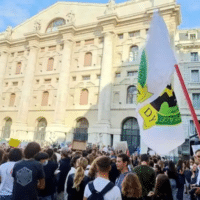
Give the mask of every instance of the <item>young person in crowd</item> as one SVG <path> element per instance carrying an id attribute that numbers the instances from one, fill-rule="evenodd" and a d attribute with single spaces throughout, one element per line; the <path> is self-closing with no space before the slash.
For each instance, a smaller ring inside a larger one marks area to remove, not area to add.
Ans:
<path id="1" fill-rule="evenodd" d="M 113 183 L 115 184 L 117 178 L 119 177 L 120 173 L 120 172 L 117 168 L 116 163 L 116 159 L 115 158 L 111 158 L 111 169 L 109 173 L 109 180 Z"/>
<path id="2" fill-rule="evenodd" d="M 177 164 L 178 179 L 177 184 L 178 189 L 177 194 L 177 200 L 183 200 L 184 187 L 185 181 L 184 169 L 183 160 L 179 160 Z"/>
<path id="3" fill-rule="evenodd" d="M 68 175 L 68 171 L 69 172 L 71 167 L 70 164 L 69 152 L 68 148 L 63 148 L 61 151 L 61 159 L 59 164 L 60 164 L 59 168 L 58 170 L 60 171 L 58 175 L 57 194 L 58 192 L 57 196 L 57 200 L 63 200 L 64 196 L 64 187 L 67 175 Z"/>
<path id="4" fill-rule="evenodd" d="M 67 175 L 64 186 L 64 199 L 67 199 L 68 194 L 67 193 L 67 185 L 68 177 L 72 174 L 74 174 L 76 170 L 76 165 L 78 164 L 76 164 L 78 160 L 80 157 L 80 155 L 74 155 L 74 158 L 73 156 L 70 162 L 70 168 L 71 166 L 70 170 Z"/>
<path id="5" fill-rule="evenodd" d="M 96 171 L 96 176 L 95 180 L 86 185 L 85 191 L 84 192 L 84 196 L 83 200 L 96 200 L 99 195 L 103 196 L 103 199 L 106 200 L 121 200 L 121 194 L 120 189 L 111 182 L 109 180 L 109 172 L 111 169 L 111 161 L 109 157 L 103 156 L 102 157 L 96 158 L 94 162 L 96 164 L 92 165 L 97 169 L 93 170 Z M 96 195 L 96 199 L 95 197 Z"/>
<path id="6" fill-rule="evenodd" d="M 189 192 L 191 180 L 192 173 L 190 169 L 190 162 L 189 161 L 185 161 L 185 168 L 184 172 L 185 178 L 185 190 L 186 192 L 184 193 L 189 194 Z"/>
<path id="7" fill-rule="evenodd" d="M 87 157 L 88 163 L 88 165 L 85 171 L 85 175 L 88 175 L 89 170 L 92 163 L 94 159 L 94 158 L 93 154 L 89 154 Z"/>
<path id="8" fill-rule="evenodd" d="M 150 191 L 153 191 L 153 189 L 155 186 L 155 181 L 156 175 L 154 169 L 149 166 L 148 167 L 149 159 L 149 158 L 147 154 L 142 154 L 141 157 L 141 165 L 138 166 L 134 168 L 133 172 L 136 173 L 139 179 L 142 186 L 142 195 L 144 199 L 149 199 L 147 195 L 148 195 Z"/>
<path id="9" fill-rule="evenodd" d="M 199 149 L 197 150 L 196 151 L 194 156 L 195 160 L 195 164 L 193 166 L 191 181 L 191 190 L 190 195 L 191 193 L 191 198 L 192 200 L 194 199 L 194 195 L 200 188 L 200 172 L 199 168 L 200 162 L 200 149 Z M 200 200 L 200 196 L 196 197 L 199 199 L 197 200 Z M 197 164 L 197 169 L 196 167 Z"/>
<path id="10" fill-rule="evenodd" d="M 166 175 L 168 176 L 170 183 L 172 191 L 173 200 L 176 200 L 177 190 L 177 189 L 178 173 L 177 173 L 174 162 L 173 161 L 169 161 L 168 168 L 166 171 Z"/>
<path id="11" fill-rule="evenodd" d="M 34 157 L 41 149 L 39 144 L 35 142 L 31 142 L 30 144 L 29 142 L 24 151 L 24 153 L 25 159 L 16 163 L 14 166 L 13 170 L 12 175 L 14 178 L 13 195 L 12 200 L 37 200 L 38 198 L 38 189 L 42 189 L 41 190 L 45 188 L 45 176 L 42 164 L 34 159 Z"/>
<path id="12" fill-rule="evenodd" d="M 154 191 L 149 192 L 148 196 L 150 196 L 152 200 L 173 200 L 171 188 L 169 178 L 164 174 L 159 174 L 156 179 L 155 191 L 153 192 Z"/>
<path id="13" fill-rule="evenodd" d="M 142 200 L 142 187 L 138 177 L 137 176 L 137 175 L 133 173 L 128 173 L 130 174 L 127 174 L 123 181 L 122 186 L 122 199 L 125 200 Z"/>
<path id="14" fill-rule="evenodd" d="M 53 150 L 54 149 L 48 148 L 44 151 L 49 155 L 49 159 L 47 160 L 52 161 L 56 163 L 57 163 L 57 158 Z"/>
<path id="15" fill-rule="evenodd" d="M 121 192 L 122 183 L 125 177 L 129 172 L 128 166 L 130 162 L 129 157 L 125 154 L 119 154 L 117 157 L 116 164 L 117 168 L 120 172 L 120 176 L 116 179 L 115 185 L 119 187 Z"/>
<path id="16" fill-rule="evenodd" d="M 14 180 L 12 176 L 11 176 L 13 168 L 16 162 L 22 159 L 23 156 L 22 153 L 21 149 L 17 148 L 13 148 L 15 149 L 11 149 L 8 155 L 8 162 L 5 163 L 0 166 L 0 177 L 1 181 L 0 188 L 0 200 L 12 200 L 13 186 L 13 184 Z"/>
<path id="17" fill-rule="evenodd" d="M 56 183 L 55 176 L 54 174 L 57 168 L 58 168 L 58 164 L 56 162 L 52 161 L 49 160 L 49 155 L 47 153 L 43 152 L 39 152 L 35 157 L 35 160 L 40 161 L 43 166 L 44 171 L 45 175 L 45 189 L 41 190 L 38 191 L 39 200 L 52 200 L 54 199 L 54 195 L 56 191 Z"/>
<path id="18" fill-rule="evenodd" d="M 77 160 L 76 169 L 76 170 L 75 174 L 73 174 L 69 175 L 67 182 L 67 190 L 68 198 L 64 200 L 71 200 L 80 199 L 82 200 L 83 198 L 84 191 L 85 187 L 91 180 L 88 176 L 85 175 L 85 171 L 88 164 L 87 158 L 81 157 Z"/>

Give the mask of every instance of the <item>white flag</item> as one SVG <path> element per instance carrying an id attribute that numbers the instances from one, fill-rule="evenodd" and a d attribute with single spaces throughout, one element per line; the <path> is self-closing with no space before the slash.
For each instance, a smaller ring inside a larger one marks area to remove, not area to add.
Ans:
<path id="1" fill-rule="evenodd" d="M 138 77 L 138 83 L 137 87 L 138 91 L 137 100 L 138 106 L 137 104 L 138 121 L 140 128 L 141 137 L 148 147 L 149 147 L 159 154 L 166 154 L 180 145 L 185 141 L 181 118 L 175 95 L 171 85 L 171 77 L 175 70 L 174 65 L 177 64 L 174 53 L 170 46 L 170 41 L 168 31 L 165 23 L 162 17 L 156 12 L 155 12 L 150 26 L 148 39 L 145 47 L 142 53 Z"/>

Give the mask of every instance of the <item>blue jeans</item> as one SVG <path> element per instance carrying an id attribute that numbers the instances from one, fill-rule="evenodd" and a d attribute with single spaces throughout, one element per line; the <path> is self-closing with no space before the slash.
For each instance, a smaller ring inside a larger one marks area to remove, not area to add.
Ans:
<path id="1" fill-rule="evenodd" d="M 1 197 L 0 195 L 0 200 L 12 200 L 12 195 L 2 195 Z"/>
<path id="2" fill-rule="evenodd" d="M 169 179 L 172 191 L 173 200 L 176 200 L 177 190 L 176 183 L 175 179 Z"/>
<path id="3" fill-rule="evenodd" d="M 51 196 L 48 196 L 44 197 L 39 197 L 39 200 L 52 200 L 52 197 Z"/>

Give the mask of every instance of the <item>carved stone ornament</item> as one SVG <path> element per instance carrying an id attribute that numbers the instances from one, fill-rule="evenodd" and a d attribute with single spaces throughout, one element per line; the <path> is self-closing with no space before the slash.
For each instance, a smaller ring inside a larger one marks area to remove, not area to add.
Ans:
<path id="1" fill-rule="evenodd" d="M 72 10 L 66 15 L 66 23 L 74 23 L 75 21 L 75 15 Z"/>
<path id="2" fill-rule="evenodd" d="M 104 13 L 105 14 L 112 14 L 114 12 L 115 8 L 115 0 L 109 0 L 109 3 L 108 1 L 107 7 Z"/>
<path id="3" fill-rule="evenodd" d="M 34 23 L 34 30 L 37 31 L 41 30 L 41 20 L 36 20 Z"/>
<path id="4" fill-rule="evenodd" d="M 5 32 L 5 38 L 10 39 L 11 35 L 12 35 L 13 31 L 11 26 L 8 26 Z"/>

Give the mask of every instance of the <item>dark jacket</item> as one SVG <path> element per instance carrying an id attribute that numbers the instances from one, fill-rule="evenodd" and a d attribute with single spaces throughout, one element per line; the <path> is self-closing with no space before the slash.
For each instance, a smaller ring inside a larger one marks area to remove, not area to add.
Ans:
<path id="1" fill-rule="evenodd" d="M 143 200 L 142 196 L 141 198 L 135 198 L 133 197 L 129 198 L 122 195 L 122 200 Z"/>
<path id="2" fill-rule="evenodd" d="M 116 164 L 112 162 L 111 165 L 111 171 L 109 173 L 109 180 L 115 184 L 116 179 L 119 177 L 120 173 L 121 172 L 117 170 Z"/>
<path id="3" fill-rule="evenodd" d="M 142 186 L 142 196 L 145 197 L 147 196 L 150 191 L 153 191 L 154 186 L 155 188 L 155 183 L 156 177 L 154 169 L 146 165 L 142 165 L 135 167 L 133 171 L 135 173 L 136 173 L 139 179 Z"/>
<path id="4" fill-rule="evenodd" d="M 152 200 L 173 200 L 173 199 L 172 195 L 167 196 L 169 195 L 167 195 L 165 196 L 160 197 L 156 196 L 152 196 L 151 199 Z"/>
<path id="5" fill-rule="evenodd" d="M 191 183 L 191 178 L 192 174 L 191 170 L 188 169 L 184 171 L 184 174 L 186 179 L 188 183 Z"/>
<path id="6" fill-rule="evenodd" d="M 43 190 L 38 190 L 38 196 L 42 197 L 49 196 L 55 193 L 56 191 L 56 181 L 54 173 L 57 168 L 58 168 L 58 164 L 57 163 L 52 161 L 48 161 L 48 164 L 44 166 L 43 167 L 45 175 L 45 189 Z"/>
<path id="7" fill-rule="evenodd" d="M 195 184 L 196 183 L 199 171 L 198 168 L 195 173 L 195 177 L 193 179 L 191 176 L 191 180 L 190 184 Z"/>
<path id="8" fill-rule="evenodd" d="M 83 199 L 84 191 L 84 190 L 86 186 L 91 180 L 89 177 L 85 176 L 84 177 L 84 178 L 80 185 L 79 186 L 79 191 L 76 190 L 76 188 L 72 188 L 73 186 L 74 178 L 75 174 L 70 174 L 72 175 L 69 175 L 67 183 L 67 188 L 68 200 L 80 200 L 78 199 L 82 200 Z"/>
<path id="9" fill-rule="evenodd" d="M 177 167 L 178 179 L 177 184 L 177 188 L 180 188 L 184 186 L 185 182 L 185 177 L 184 173 L 182 174 L 180 174 L 180 171 L 181 167 Z"/>
<path id="10" fill-rule="evenodd" d="M 70 158 L 65 158 L 60 160 L 60 165 L 59 169 L 60 171 L 58 179 L 57 192 L 59 193 L 64 191 L 64 186 L 67 175 L 71 168 L 70 163 Z"/>

